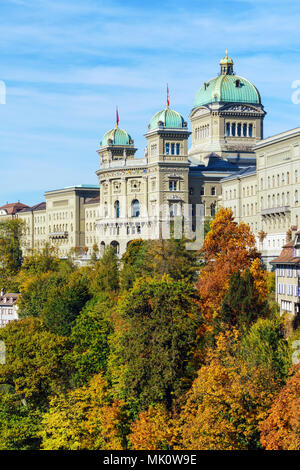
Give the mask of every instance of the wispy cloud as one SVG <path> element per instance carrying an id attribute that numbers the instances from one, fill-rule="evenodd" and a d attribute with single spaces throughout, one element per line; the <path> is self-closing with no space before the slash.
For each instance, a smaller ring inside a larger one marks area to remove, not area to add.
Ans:
<path id="1" fill-rule="evenodd" d="M 218 62 L 227 47 L 234 58 L 236 72 L 252 80 L 260 90 L 268 112 L 265 128 L 267 134 L 298 125 L 300 108 L 291 103 L 291 81 L 300 78 L 299 56 L 300 52 L 299 24 L 300 20 L 300 4 L 294 1 L 242 0 L 204 2 L 189 0 L 185 2 L 153 0 L 147 4 L 132 0 L 126 2 L 107 0 L 2 0 L 0 6 L 0 79 L 5 80 L 7 88 L 7 104 L 0 107 L 0 156 L 2 160 L 2 180 L 0 188 L 0 203 L 7 200 L 7 193 L 14 199 L 27 198 L 24 202 L 33 203 L 39 194 L 50 188 L 82 182 L 94 182 L 99 160 L 95 152 L 102 134 L 114 124 L 115 106 L 119 106 L 122 126 L 129 130 L 142 154 L 145 143 L 144 134 L 152 114 L 164 105 L 166 81 L 170 87 L 172 105 L 187 118 L 196 92 L 203 82 L 218 73 Z"/>

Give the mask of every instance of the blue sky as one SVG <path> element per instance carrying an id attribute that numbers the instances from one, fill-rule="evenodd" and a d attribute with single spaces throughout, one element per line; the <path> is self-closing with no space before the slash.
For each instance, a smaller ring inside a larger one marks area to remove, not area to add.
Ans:
<path id="1" fill-rule="evenodd" d="M 95 172 L 99 165 L 97 151 L 102 135 L 115 124 L 115 106 L 119 107 L 120 125 L 132 135 L 138 148 L 137 156 L 143 156 L 146 143 L 144 136 L 149 121 L 154 113 L 164 107 L 166 99 L 166 83 L 169 83 L 171 106 L 188 118 L 195 95 L 200 86 L 219 72 L 219 61 L 227 47 L 234 60 L 236 73 L 253 81 L 260 91 L 267 114 L 265 122 L 265 137 L 300 125 L 300 106 L 292 103 L 292 82 L 300 79 L 300 2 L 285 0 L 193 1 L 155 0 L 144 2 L 132 0 L 114 1 L 88 0 L 0 0 L 0 79 L 5 82 L 7 89 L 6 105 L 0 105 L 0 152 L 1 166 L 0 205 L 19 200 L 29 205 L 42 201 L 44 191 L 74 184 L 97 184 Z"/>

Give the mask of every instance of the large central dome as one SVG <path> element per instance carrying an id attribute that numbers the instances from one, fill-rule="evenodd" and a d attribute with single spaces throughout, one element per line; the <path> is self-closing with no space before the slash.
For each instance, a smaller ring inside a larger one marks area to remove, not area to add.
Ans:
<path id="1" fill-rule="evenodd" d="M 197 93 L 194 102 L 194 108 L 202 105 L 206 105 L 215 102 L 231 102 L 238 103 L 261 104 L 261 98 L 258 90 L 251 82 L 244 78 L 234 74 L 233 69 L 233 61 L 227 54 L 220 62 L 221 68 L 221 72 L 219 76 L 205 83 Z"/>

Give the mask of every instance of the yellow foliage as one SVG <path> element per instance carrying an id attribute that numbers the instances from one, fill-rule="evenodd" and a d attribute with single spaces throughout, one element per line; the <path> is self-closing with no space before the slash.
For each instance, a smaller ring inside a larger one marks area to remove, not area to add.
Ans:
<path id="1" fill-rule="evenodd" d="M 62 449 L 71 450 L 81 450 L 85 449 L 94 450 L 122 450 L 121 422 L 122 420 L 122 404 L 117 400 L 111 401 L 107 387 L 107 383 L 101 374 L 98 374 L 93 377 L 88 385 L 74 390 L 69 391 L 66 395 L 62 394 L 51 399 L 49 411 L 44 416 L 41 436 L 43 440 L 42 447 L 45 450 L 58 450 Z"/>
<path id="2" fill-rule="evenodd" d="M 268 281 L 268 273 L 263 267 L 261 260 L 257 258 L 252 261 L 250 268 L 250 272 L 254 280 L 255 285 L 260 295 L 262 301 L 266 300 L 267 297 L 269 292 Z"/>

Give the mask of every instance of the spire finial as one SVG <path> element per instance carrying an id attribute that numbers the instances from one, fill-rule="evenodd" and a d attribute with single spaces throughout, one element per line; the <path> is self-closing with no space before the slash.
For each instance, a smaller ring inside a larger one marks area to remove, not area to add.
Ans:
<path id="1" fill-rule="evenodd" d="M 119 122 L 119 117 L 118 108 L 116 105 L 116 128 L 118 128 Z"/>
<path id="2" fill-rule="evenodd" d="M 169 92 L 168 83 L 167 85 L 167 98 L 166 109 L 168 109 L 170 104 L 169 96 Z"/>

